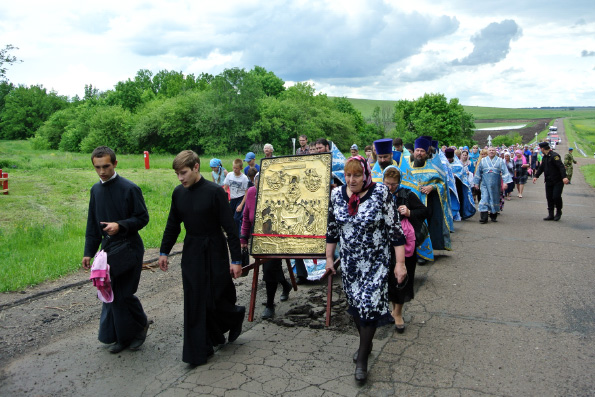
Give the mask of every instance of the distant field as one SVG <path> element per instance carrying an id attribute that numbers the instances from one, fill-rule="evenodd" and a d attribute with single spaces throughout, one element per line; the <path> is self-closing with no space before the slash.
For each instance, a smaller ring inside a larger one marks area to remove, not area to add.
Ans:
<path id="1" fill-rule="evenodd" d="M 566 119 L 564 123 L 569 146 L 574 146 L 578 143 L 579 147 L 586 153 L 587 157 L 591 157 L 595 151 L 595 117 L 584 118 L 580 118 L 576 118 Z M 580 151 L 575 150 L 574 156 L 581 156 Z"/>
<path id="2" fill-rule="evenodd" d="M 525 109 L 503 108 L 488 107 L 468 106 L 463 105 L 466 111 L 473 114 L 475 118 L 480 120 L 485 119 L 501 119 L 505 120 L 514 119 L 524 120 L 546 118 L 557 118 L 578 116 L 583 117 L 591 117 L 595 116 L 595 107 L 589 108 L 582 108 L 578 110 L 539 109 Z M 364 118 L 370 118 L 376 106 L 393 108 L 397 100 L 375 100 L 347 98 L 362 114 Z"/>

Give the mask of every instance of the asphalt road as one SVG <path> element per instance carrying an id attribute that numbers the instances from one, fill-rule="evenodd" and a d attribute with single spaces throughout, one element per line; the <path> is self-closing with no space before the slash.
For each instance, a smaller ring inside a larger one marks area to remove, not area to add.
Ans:
<path id="1" fill-rule="evenodd" d="M 146 343 L 140 351 L 111 355 L 96 340 L 98 308 L 89 285 L 36 300 L 28 304 L 0 309 L 1 349 L 10 348 L 4 343 L 22 334 L 26 343 L 28 330 L 47 316 L 48 308 L 64 307 L 58 316 L 66 317 L 77 308 L 84 312 L 68 329 L 47 335 L 0 364 L 0 395 L 61 395 L 191 396 L 196 395 L 243 396 L 248 395 L 369 396 L 570 396 L 595 395 L 595 298 L 593 284 L 595 277 L 595 191 L 586 182 L 576 166 L 573 183 L 565 187 L 563 216 L 559 222 L 545 222 L 541 219 L 547 214 L 543 178 L 534 185 L 529 181 L 522 200 L 513 195 L 496 223 L 479 224 L 478 215 L 467 221 L 456 223 L 452 252 L 441 252 L 436 262 L 418 269 L 416 276 L 416 298 L 405 308 L 406 332 L 400 335 L 385 327 L 377 336 L 370 362 L 370 378 L 365 386 L 357 386 L 353 379 L 354 365 L 350 359 L 358 341 L 354 333 L 337 330 L 286 327 L 259 321 L 246 325 L 245 331 L 236 342 L 221 348 L 207 365 L 191 369 L 181 362 L 182 313 L 179 257 L 175 257 L 169 273 L 144 273 L 139 295 L 154 322 Z M 302 304 L 315 286 L 309 286 L 291 294 L 289 304 Z M 23 329 L 4 329 L 3 324 L 17 316 L 22 316 Z M 238 283 L 239 300 L 248 303 L 249 282 Z M 561 121 L 557 124 L 564 142 L 556 151 L 563 155 L 568 148 Z"/>

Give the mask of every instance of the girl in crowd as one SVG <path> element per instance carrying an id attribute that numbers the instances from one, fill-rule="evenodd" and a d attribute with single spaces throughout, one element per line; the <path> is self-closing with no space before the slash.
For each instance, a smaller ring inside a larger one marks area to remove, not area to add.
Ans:
<path id="1" fill-rule="evenodd" d="M 340 251 L 343 287 L 349 305 L 348 313 L 352 315 L 360 337 L 359 348 L 353 356 L 356 363 L 355 380 L 363 384 L 367 379 L 368 357 L 372 348 L 372 341 L 377 327 L 387 322 L 392 323 L 389 311 L 388 296 L 388 275 L 390 264 L 390 250 L 394 249 L 396 258 L 395 277 L 398 283 L 404 283 L 407 273 L 405 262 L 404 236 L 396 214 L 392 196 L 386 186 L 372 182 L 370 163 L 360 156 L 348 158 L 344 168 L 346 184 L 332 190 L 328 218 L 326 253 L 327 261 L 326 269 L 335 275 L 334 254 L 337 242 L 341 241 Z"/>
<path id="2" fill-rule="evenodd" d="M 226 175 L 227 176 L 228 172 L 222 165 L 222 163 L 220 159 L 214 158 L 210 160 L 210 166 L 212 170 L 212 180 L 220 186 L 223 186 Z"/>

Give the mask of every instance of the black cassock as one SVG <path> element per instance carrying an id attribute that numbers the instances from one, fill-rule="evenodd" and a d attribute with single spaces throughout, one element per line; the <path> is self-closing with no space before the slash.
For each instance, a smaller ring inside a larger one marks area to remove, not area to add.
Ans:
<path id="1" fill-rule="evenodd" d="M 225 343 L 225 338 L 223 334 L 242 321 L 244 313 L 236 304 L 236 291 L 230 273 L 230 264 L 228 248 L 234 261 L 241 261 L 241 253 L 237 227 L 230 213 L 227 195 L 220 186 L 201 177 L 199 181 L 188 188 L 179 185 L 173 190 L 171 207 L 160 250 L 161 253 L 169 254 L 181 230 L 182 221 L 186 230 L 181 264 L 184 293 L 184 335 L 183 362 L 195 365 L 204 364 L 213 351 L 213 346 Z"/>
<path id="2" fill-rule="evenodd" d="M 108 262 L 110 266 L 111 285 L 114 293 L 114 301 L 110 303 L 103 303 L 98 338 L 103 343 L 119 342 L 126 345 L 147 325 L 147 317 L 138 298 L 134 295 L 137 290 L 141 275 L 144 246 L 138 232 L 149 222 L 149 216 L 140 187 L 116 174 L 115 178 L 104 183 L 99 182 L 94 185 L 91 190 L 87 223 L 84 256 L 93 257 L 101 244 L 108 254 Z M 118 234 L 109 237 L 102 229 L 99 222 L 116 222 L 120 225 Z M 112 247 L 118 247 L 118 253 L 110 254 Z"/>

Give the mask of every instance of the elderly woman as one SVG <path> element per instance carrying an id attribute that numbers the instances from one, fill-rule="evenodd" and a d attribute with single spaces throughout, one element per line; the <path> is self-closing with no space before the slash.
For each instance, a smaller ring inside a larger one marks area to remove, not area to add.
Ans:
<path id="1" fill-rule="evenodd" d="M 340 254 L 341 258 L 343 287 L 349 304 L 348 313 L 352 315 L 360 337 L 359 348 L 353 358 L 356 363 L 355 380 L 363 384 L 367 378 L 368 357 L 371 351 L 373 338 L 377 327 L 386 323 L 392 323 L 389 311 L 388 296 L 388 276 L 390 265 L 390 249 L 394 249 L 396 258 L 395 277 L 398 283 L 403 283 L 407 274 L 405 265 L 404 236 L 396 214 L 392 196 L 386 186 L 372 182 L 371 169 L 369 164 L 361 155 L 347 159 L 344 169 L 346 184 L 332 190 L 328 219 L 326 252 L 327 262 L 326 268 L 334 274 L 333 257 L 337 242 L 341 241 Z"/>
<path id="2" fill-rule="evenodd" d="M 272 144 L 268 143 L 266 143 L 263 148 L 263 151 L 265 155 L 264 159 L 265 158 L 270 158 L 274 157 L 273 155 L 274 149 Z"/>
<path id="3" fill-rule="evenodd" d="M 414 297 L 413 285 L 417 259 L 415 248 L 418 244 L 415 240 L 415 230 L 420 230 L 424 221 L 428 218 L 430 212 L 413 191 L 400 186 L 401 176 L 399 169 L 391 165 L 386 168 L 383 173 L 383 182 L 388 188 L 394 199 L 398 214 L 401 220 L 401 225 L 406 238 L 405 251 L 405 263 L 407 271 L 408 280 L 404 287 L 400 289 L 396 288 L 396 281 L 393 274 L 394 268 L 394 261 L 391 260 L 391 272 L 389 272 L 389 283 L 388 294 L 389 300 L 393 305 L 392 315 L 394 319 L 397 333 L 403 333 L 405 328 L 402 312 L 404 303 L 411 301 Z"/>
<path id="4" fill-rule="evenodd" d="M 515 151 L 514 166 L 514 172 L 515 180 L 519 198 L 523 198 L 524 185 L 526 184 L 528 177 L 528 170 L 530 165 L 520 149 Z"/>

